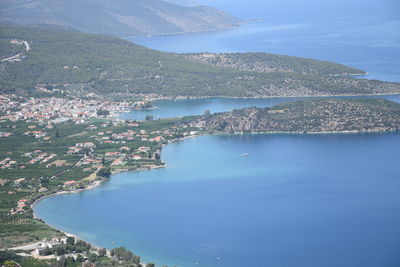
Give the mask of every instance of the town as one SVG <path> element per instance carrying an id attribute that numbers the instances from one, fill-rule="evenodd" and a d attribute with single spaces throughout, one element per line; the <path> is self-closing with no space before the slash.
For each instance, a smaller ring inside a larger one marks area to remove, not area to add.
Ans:
<path id="1" fill-rule="evenodd" d="M 0 218 L 2 226 L 0 233 L 0 249 L 15 247 L 20 255 L 40 260 L 60 261 L 62 255 L 68 255 L 81 262 L 92 262 L 99 259 L 99 250 L 88 250 L 84 253 L 77 253 L 70 249 L 70 255 L 52 247 L 65 246 L 67 235 L 50 227 L 34 215 L 32 207 L 39 199 L 55 194 L 79 192 L 99 185 L 112 174 L 127 171 L 156 169 L 164 166 L 161 157 L 161 149 L 164 144 L 200 133 L 196 129 L 184 125 L 178 126 L 178 119 L 151 120 L 152 118 L 142 121 L 118 119 L 118 115 L 123 112 L 149 106 L 148 102 L 140 100 L 133 102 L 104 101 L 96 99 L 84 99 L 48 97 L 25 97 L 3 94 L 0 98 L 0 180 Z M 114 260 L 109 251 L 100 252 L 101 257 Z M 133 267 L 139 263 L 133 256 L 129 258 Z M 28 248 L 24 244 L 31 244 Z M 97 255 L 89 257 L 91 253 Z"/>

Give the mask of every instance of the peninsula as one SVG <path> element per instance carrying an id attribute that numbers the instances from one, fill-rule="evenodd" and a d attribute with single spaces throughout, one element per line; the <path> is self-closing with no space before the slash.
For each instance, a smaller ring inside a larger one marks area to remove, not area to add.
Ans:
<path id="1" fill-rule="evenodd" d="M 225 54 L 210 54 L 186 55 L 162 52 L 146 48 L 118 38 L 45 28 L 2 25 L 1 29 L 0 42 L 0 93 L 14 93 L 27 96 L 48 95 L 62 95 L 70 97 L 91 97 L 95 96 L 116 99 L 122 99 L 144 97 L 148 98 L 201 97 L 217 96 L 236 97 L 274 97 L 297 96 L 367 95 L 392 94 L 400 93 L 400 83 L 384 82 L 376 80 L 354 79 L 344 76 L 365 73 L 364 71 L 331 62 L 261 53 Z"/>
<path id="2" fill-rule="evenodd" d="M 7 257 L 24 264 L 40 263 L 44 266 L 58 262 L 70 262 L 70 266 L 77 266 L 83 262 L 121 266 L 155 266 L 141 264 L 140 258 L 123 248 L 109 251 L 93 247 L 85 242 L 68 239 L 65 234 L 52 228 L 33 216 L 32 205 L 39 199 L 53 194 L 78 192 L 81 190 L 93 188 L 114 173 L 133 170 L 145 170 L 163 167 L 164 163 L 160 159 L 162 146 L 170 142 L 201 134 L 214 133 L 316 133 L 390 131 L 398 130 L 400 126 L 400 104 L 378 98 L 330 99 L 315 99 L 288 103 L 268 108 L 249 108 L 222 113 L 172 119 L 152 120 L 151 116 L 145 121 L 121 120 L 114 117 L 116 113 L 126 111 L 137 106 L 129 102 L 71 98 L 67 99 L 53 96 L 37 98 L 3 94 L 0 98 L 0 148 L 3 153 L 0 159 L 0 222 L 2 226 L 0 232 L 0 248 L 15 248 L 20 253 L 8 252 L 0 252 L 0 257 Z M 26 247 L 25 243 L 34 243 Z"/>
<path id="3" fill-rule="evenodd" d="M 265 133 L 347 133 L 397 131 L 400 127 L 400 104 L 383 99 L 369 98 L 356 98 L 354 99 L 319 99 L 299 101 L 275 106 L 271 108 L 249 108 L 211 115 L 207 114 L 188 123 L 186 125 L 211 132 L 236 133 L 252 133 L 256 132 Z"/>
<path id="4" fill-rule="evenodd" d="M 2 25 L 0 37 L 0 158 L 0 249 L 15 248 L 16 252 L 0 251 L 0 263 L 8 259 L 15 266 L 45 266 L 62 263 L 69 266 L 80 266 L 84 263 L 101 266 L 155 266 L 142 264 L 139 257 L 123 248 L 109 251 L 93 247 L 85 242 L 73 240 L 34 216 L 32 206 L 38 200 L 53 194 L 78 192 L 98 185 L 113 173 L 132 170 L 145 170 L 164 167 L 160 157 L 162 146 L 170 142 L 200 134 L 215 133 L 317 133 L 391 131 L 399 130 L 400 124 L 400 105 L 383 99 L 370 98 L 338 99 L 316 99 L 290 103 L 268 108 L 251 108 L 216 114 L 182 118 L 154 120 L 149 115 L 145 121 L 123 120 L 116 118 L 118 113 L 149 106 L 148 99 L 163 98 L 223 96 L 232 97 L 315 96 L 400 94 L 400 84 L 367 79 L 352 79 L 346 76 L 366 73 L 361 70 L 330 62 L 261 53 L 223 54 L 178 54 L 155 51 L 118 38 L 77 32 L 67 29 Z M 22 2 L 35 2 L 21 0 L 2 3 Z"/>

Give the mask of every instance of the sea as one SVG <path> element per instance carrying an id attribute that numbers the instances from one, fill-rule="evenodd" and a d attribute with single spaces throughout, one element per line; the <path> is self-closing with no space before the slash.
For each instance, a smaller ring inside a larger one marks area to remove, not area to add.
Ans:
<path id="1" fill-rule="evenodd" d="M 120 173 L 113 176 L 101 186 L 89 191 L 47 198 L 39 202 L 34 209 L 36 214 L 50 224 L 64 231 L 72 233 L 98 246 L 109 248 L 124 246 L 142 257 L 143 261 L 182 267 L 209 266 L 245 267 L 250 266 L 303 267 L 353 267 L 400 266 L 400 163 L 399 159 L 400 133 L 370 133 L 364 134 L 268 135 L 207 135 L 169 144 L 163 148 L 162 158 L 167 168 L 148 171 Z M 343 0 L 329 1 L 307 0 L 249 0 L 245 1 L 199 0 L 201 4 L 211 5 L 250 22 L 237 29 L 184 35 L 155 36 L 129 40 L 155 49 L 179 53 L 188 52 L 267 52 L 328 60 L 360 68 L 369 72 L 364 78 L 400 82 L 400 2 L 392 0 Z M 249 99 L 210 98 L 204 99 L 161 100 L 154 103 L 157 108 L 148 112 L 156 118 L 160 118 L 200 114 L 207 110 L 218 112 L 252 106 L 266 107 L 292 100 L 287 98 Z M 135 111 L 120 115 L 124 118 L 139 119 L 149 113 Z M 399 103 L 400 95 L 385 97 Z"/>

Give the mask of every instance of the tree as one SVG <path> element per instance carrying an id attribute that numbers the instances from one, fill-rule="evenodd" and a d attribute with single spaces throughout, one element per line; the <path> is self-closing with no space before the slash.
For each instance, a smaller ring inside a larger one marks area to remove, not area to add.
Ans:
<path id="1" fill-rule="evenodd" d="M 75 243 L 75 238 L 71 236 L 68 236 L 66 240 L 66 244 L 69 245 L 74 245 Z"/>
<path id="2" fill-rule="evenodd" d="M 101 250 L 100 248 L 98 252 L 100 257 L 104 257 L 105 256 L 107 251 L 106 252 L 106 248 L 102 248 Z"/>
<path id="3" fill-rule="evenodd" d="M 208 116 L 207 117 L 211 115 L 209 114 L 211 114 L 209 110 L 205 110 L 204 112 L 204 116 Z"/>
<path id="4" fill-rule="evenodd" d="M 150 121 L 153 120 L 153 115 L 146 115 L 145 119 L 146 121 Z"/>
<path id="5" fill-rule="evenodd" d="M 6 251 L 0 251 L 0 263 L 7 260 L 11 260 L 18 261 L 21 257 L 17 255 L 14 251 L 4 250 Z"/>
<path id="6" fill-rule="evenodd" d="M 76 260 L 76 261 L 80 263 L 84 262 L 84 257 L 80 254 L 78 254 Z"/>
<path id="7" fill-rule="evenodd" d="M 155 267 L 155 264 L 153 263 L 148 263 L 147 262 L 146 267 Z"/>
<path id="8" fill-rule="evenodd" d="M 91 247 L 92 246 L 88 243 L 82 240 L 78 240 L 77 242 L 76 240 L 75 247 L 75 251 L 78 252 L 89 252 L 89 251 Z"/>
<path id="9" fill-rule="evenodd" d="M 99 109 L 96 114 L 99 116 L 107 116 L 111 113 L 107 110 L 103 109 Z"/>
<path id="10" fill-rule="evenodd" d="M 14 267 L 18 266 L 16 263 L 10 260 L 8 260 L 4 262 L 3 266 L 8 267 Z"/>
<path id="11" fill-rule="evenodd" d="M 65 255 L 67 253 L 66 248 L 65 246 L 60 246 L 55 248 L 55 253 L 60 256 L 63 255 Z"/>
<path id="12" fill-rule="evenodd" d="M 88 260 L 93 263 L 97 261 L 97 255 L 93 253 L 89 253 L 88 256 Z"/>
<path id="13" fill-rule="evenodd" d="M 131 261 L 136 264 L 139 264 L 140 262 L 140 257 L 135 255 L 124 247 L 117 247 L 119 248 L 115 248 L 110 251 L 110 255 L 118 259 L 119 260 Z"/>
<path id="14" fill-rule="evenodd" d="M 51 180 L 47 177 L 41 177 L 40 179 L 40 183 L 43 187 L 47 187 L 49 185 L 50 181 Z"/>
<path id="15" fill-rule="evenodd" d="M 102 168 L 97 172 L 97 176 L 104 177 L 109 177 L 111 174 L 111 169 L 109 168 Z"/>

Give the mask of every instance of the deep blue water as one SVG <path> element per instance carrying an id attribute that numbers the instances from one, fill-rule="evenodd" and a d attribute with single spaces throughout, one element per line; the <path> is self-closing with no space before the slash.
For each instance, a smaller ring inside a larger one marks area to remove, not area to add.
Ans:
<path id="1" fill-rule="evenodd" d="M 276 98 L 259 98 L 255 99 L 247 98 L 215 98 L 193 99 L 162 100 L 154 101 L 153 104 L 156 109 L 146 110 L 133 110 L 127 113 L 121 113 L 121 118 L 126 119 L 132 119 L 141 120 L 145 119 L 146 115 L 152 115 L 154 119 L 180 117 L 190 115 L 202 115 L 208 109 L 211 113 L 231 111 L 231 110 L 249 107 L 269 107 L 286 102 L 304 99 L 311 99 L 309 98 L 286 98 L 278 97 Z M 383 97 L 389 100 L 400 103 L 400 95 L 389 95 L 387 96 L 377 96 L 379 97 Z"/>
<path id="2" fill-rule="evenodd" d="M 184 267 L 201 266 L 221 266 L 336 267 L 349 266 L 353 267 L 400 266 L 400 167 L 399 163 L 400 133 L 384 134 L 328 135 L 275 135 L 205 136 L 167 145 L 163 151 L 163 160 L 167 162 L 167 168 L 158 170 L 126 173 L 115 175 L 101 187 L 82 193 L 52 197 L 41 201 L 35 208 L 36 213 L 47 222 L 65 231 L 76 234 L 101 247 L 125 246 L 148 261 Z M 346 64 L 363 69 L 371 73 L 368 77 L 400 82 L 400 3 L 396 0 L 345 0 L 328 1 L 306 0 L 255 0 L 239 1 L 217 0 L 199 0 L 199 2 L 217 7 L 243 19 L 262 19 L 256 23 L 247 24 L 238 29 L 207 33 L 134 39 L 134 41 L 155 49 L 177 52 L 236 52 L 259 51 L 322 59 Z M 248 99 L 213 98 L 190 100 L 168 100 L 154 102 L 158 109 L 149 112 L 156 118 L 200 114 L 207 110 L 216 112 L 251 106 L 267 107 L 290 100 L 286 98 Z M 142 119 L 147 112 L 134 112 L 121 115 L 126 118 Z M 400 96 L 392 96 L 388 98 L 400 103 Z M 242 153 L 249 153 L 250 157 L 242 157 Z"/>
<path id="3" fill-rule="evenodd" d="M 400 81 L 400 2 L 396 0 L 338 0 L 332 1 L 310 0 L 251 0 L 243 1 L 221 0 L 199 0 L 200 3 L 213 6 L 225 11 L 243 20 L 258 19 L 258 22 L 246 24 L 237 29 L 214 32 L 183 35 L 161 36 L 155 36 L 148 38 L 127 38 L 132 41 L 155 49 L 180 53 L 185 52 L 266 52 L 327 60 L 344 64 L 365 70 L 370 73 L 366 78 L 390 81 Z"/>
<path id="4" fill-rule="evenodd" d="M 38 215 L 54 226 L 76 234 L 97 245 L 106 247 L 125 246 L 148 260 L 165 264 L 189 267 L 196 266 L 286 266 L 323 267 L 355 266 L 359 267 L 400 266 L 400 170 L 398 152 L 400 145 L 400 134 L 383 134 L 329 135 L 255 135 L 233 136 L 205 136 L 167 145 L 163 152 L 163 158 L 167 163 L 167 168 L 158 170 L 126 173 L 114 175 L 111 180 L 95 190 L 75 194 L 58 196 L 43 200 L 35 209 Z M 242 153 L 248 153 L 250 157 L 243 157 Z"/>

